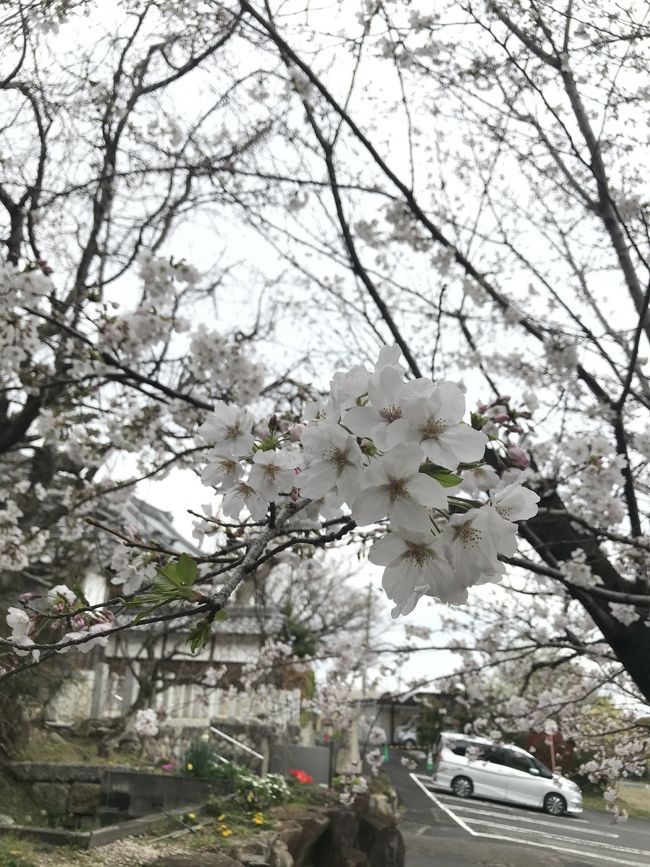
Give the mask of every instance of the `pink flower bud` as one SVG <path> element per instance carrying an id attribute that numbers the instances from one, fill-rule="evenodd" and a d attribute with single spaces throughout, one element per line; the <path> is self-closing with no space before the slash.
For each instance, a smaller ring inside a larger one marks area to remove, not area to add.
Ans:
<path id="1" fill-rule="evenodd" d="M 305 424 L 295 424 L 290 428 L 288 432 L 289 440 L 292 442 L 299 442 L 301 438 L 302 433 L 305 428 Z"/>
<path id="2" fill-rule="evenodd" d="M 524 469 L 528 467 L 529 463 L 529 458 L 526 452 L 520 447 L 515 445 L 511 445 L 507 449 L 506 453 L 508 458 L 513 465 L 519 468 Z"/>

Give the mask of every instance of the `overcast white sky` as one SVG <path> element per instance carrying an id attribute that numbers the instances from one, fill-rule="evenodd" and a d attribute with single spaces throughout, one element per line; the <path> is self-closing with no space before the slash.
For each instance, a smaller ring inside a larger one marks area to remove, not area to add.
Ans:
<path id="1" fill-rule="evenodd" d="M 187 219 L 174 234 L 166 251 L 185 259 L 199 269 L 208 270 L 225 250 L 229 261 L 240 261 L 269 277 L 276 277 L 286 271 L 288 265 L 251 229 L 226 220 L 212 220 L 198 213 L 195 220 Z M 193 519 L 187 510 L 200 511 L 201 505 L 215 499 L 212 490 L 204 487 L 192 472 L 175 470 L 163 481 L 149 480 L 138 484 L 137 495 L 171 514 L 180 533 L 191 539 Z M 288 308 L 280 312 L 273 339 L 260 348 L 263 360 L 267 362 L 271 373 L 281 370 L 296 360 L 310 343 L 322 358 L 322 380 L 318 385 L 325 386 L 336 365 L 325 347 L 316 349 L 300 317 Z M 207 324 L 222 331 L 245 327 L 252 322 L 257 306 L 259 288 L 253 284 L 232 288 L 216 297 L 216 320 Z M 386 678 L 384 689 L 404 688 L 408 681 L 431 679 L 451 672 L 455 666 L 453 653 L 433 651 L 414 654 L 403 664 L 400 677 Z M 401 623 L 411 623 L 436 629 L 439 625 L 440 606 L 430 601 L 422 602 L 408 618 L 392 621 L 390 615 L 392 605 L 381 591 L 376 596 L 387 632 L 383 638 L 401 646 L 405 641 Z M 200 110 L 200 93 L 191 86 L 177 95 L 181 123 L 184 115 L 194 117 Z M 354 561 L 357 570 L 354 580 L 362 588 L 370 582 L 377 588 L 381 587 L 381 569 L 365 561 Z M 406 160 L 407 142 L 395 134 L 385 135 L 390 141 L 386 155 L 389 163 L 398 165 Z M 89 24 L 74 26 L 76 32 L 70 32 L 66 24 L 60 36 L 74 41 Z M 114 474 L 127 475 L 134 469 L 126 461 L 110 468 Z M 105 6 L 100 15 L 107 30 L 111 30 L 112 14 Z M 118 299 L 128 304 L 129 286 L 114 290 Z M 357 4 L 349 4 L 350 26 L 355 26 Z M 379 80 L 376 87 L 390 92 L 395 83 Z M 336 74 L 342 76 L 349 74 L 342 63 Z M 351 355 L 347 367 L 361 360 Z M 443 643 L 438 635 L 436 643 Z"/>

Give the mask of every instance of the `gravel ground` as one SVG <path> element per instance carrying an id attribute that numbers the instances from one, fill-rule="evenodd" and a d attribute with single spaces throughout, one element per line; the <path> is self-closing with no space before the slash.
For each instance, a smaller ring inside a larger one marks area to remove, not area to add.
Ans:
<path id="1" fill-rule="evenodd" d="M 39 867 L 87 867 L 145 867 L 164 855 L 182 854 L 192 851 L 180 841 L 160 841 L 154 844 L 152 840 L 133 838 L 126 838 L 88 852 L 75 853 L 74 862 L 70 861 L 69 849 L 65 856 L 61 856 L 55 853 L 41 855 L 39 861 Z"/>

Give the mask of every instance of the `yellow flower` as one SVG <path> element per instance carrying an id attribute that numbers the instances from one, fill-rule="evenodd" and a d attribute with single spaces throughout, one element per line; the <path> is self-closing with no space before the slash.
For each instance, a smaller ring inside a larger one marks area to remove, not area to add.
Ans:
<path id="1" fill-rule="evenodd" d="M 190 812 L 186 814 L 186 818 L 193 821 L 194 820 L 196 819 L 196 815 L 194 812 Z"/>
<path id="2" fill-rule="evenodd" d="M 226 828 L 221 832 L 221 836 L 225 838 L 231 836 L 233 832 L 230 829 Z"/>
<path id="3" fill-rule="evenodd" d="M 217 819 L 218 822 L 222 822 L 225 818 L 225 814 L 222 814 L 218 816 Z"/>
<path id="4" fill-rule="evenodd" d="M 193 764 L 189 762 L 186 765 L 186 769 L 190 771 L 194 770 L 193 769 Z"/>

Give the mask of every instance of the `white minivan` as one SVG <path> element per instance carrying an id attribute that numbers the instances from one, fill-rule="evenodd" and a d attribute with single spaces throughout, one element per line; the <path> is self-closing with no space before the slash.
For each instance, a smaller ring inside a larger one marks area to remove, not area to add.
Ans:
<path id="1" fill-rule="evenodd" d="M 483 738 L 452 732 L 442 732 L 437 751 L 437 763 L 432 778 L 433 784 L 439 787 L 449 789 L 457 796 L 465 798 L 476 796 L 541 808 L 550 814 L 559 816 L 565 813 L 580 814 L 583 810 L 581 790 L 576 784 L 561 775 L 554 773 L 532 755 L 517 746 L 499 743 Z"/>

